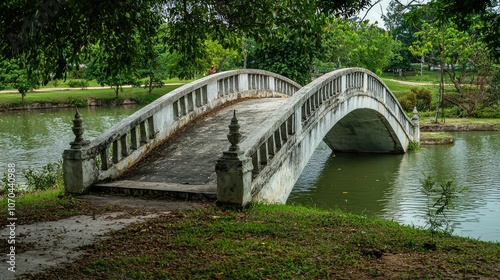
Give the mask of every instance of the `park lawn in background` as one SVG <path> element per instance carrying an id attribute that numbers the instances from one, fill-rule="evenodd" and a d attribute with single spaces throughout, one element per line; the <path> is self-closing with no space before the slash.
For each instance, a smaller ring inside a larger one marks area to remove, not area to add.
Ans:
<path id="1" fill-rule="evenodd" d="M 68 79 L 65 81 L 63 80 L 51 81 L 46 85 L 40 88 L 67 88 L 71 87 L 69 85 L 70 81 L 75 80 L 85 80 L 83 79 Z M 170 78 L 162 81 L 166 84 L 184 84 L 189 82 L 193 80 L 181 80 L 178 78 Z M 96 80 L 86 80 L 88 81 L 88 85 L 89 87 L 93 87 L 102 86 Z M 143 79 L 144 82 L 148 79 Z"/>
<path id="2" fill-rule="evenodd" d="M 416 75 L 407 75 L 406 77 L 400 76 L 394 76 L 394 74 L 390 72 L 385 72 L 380 76 L 382 77 L 380 78 L 397 80 L 411 82 L 423 82 L 428 83 L 439 84 L 440 78 L 440 72 L 438 71 L 428 71 L 424 70 L 421 76 L 420 71 L 421 70 L 418 70 Z M 445 76 L 445 83 L 447 80 L 448 82 L 446 74 Z"/>
<path id="3" fill-rule="evenodd" d="M 48 91 L 28 92 L 25 97 L 25 103 L 21 103 L 21 97 L 20 93 L 0 93 L 0 107 L 5 107 L 18 106 L 36 103 L 72 104 L 86 104 L 87 99 L 92 98 L 98 100 L 116 101 L 116 95 L 113 89 L 109 88 L 105 88 L 103 89 L 71 90 Z M 123 92 L 120 91 L 118 95 L 118 99 L 133 99 L 141 103 L 148 103 L 181 86 L 181 84 L 177 84 L 173 85 L 166 85 L 160 88 L 155 88 L 151 95 L 143 88 L 123 88 Z"/>
<path id="4" fill-rule="evenodd" d="M 464 124 L 479 124 L 496 125 L 500 125 L 500 118 L 495 118 L 497 119 L 491 118 L 490 119 L 484 118 L 446 118 L 444 124 L 451 124 L 449 125 L 459 124 L 463 125 Z M 423 118 L 421 119 L 420 120 L 420 125 L 428 125 L 432 123 L 432 119 L 427 118 Z"/>

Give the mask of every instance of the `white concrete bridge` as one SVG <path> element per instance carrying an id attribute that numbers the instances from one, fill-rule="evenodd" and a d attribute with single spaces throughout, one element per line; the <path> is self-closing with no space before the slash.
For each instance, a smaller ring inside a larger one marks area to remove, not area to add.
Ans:
<path id="1" fill-rule="evenodd" d="M 93 185 L 120 178 L 108 185 L 138 190 L 144 189 L 155 190 L 170 189 L 195 191 L 201 189 L 216 196 L 219 203 L 244 206 L 253 201 L 285 202 L 295 183 L 318 144 L 323 140 L 335 151 L 349 152 L 404 153 L 410 143 L 419 141 L 418 119 L 409 119 L 387 86 L 372 72 L 358 68 L 339 70 L 326 74 L 303 87 L 286 78 L 266 71 L 256 70 L 239 70 L 220 73 L 192 82 L 164 96 L 125 119 L 99 137 L 89 142 L 83 139 L 79 116 L 75 117 L 73 130 L 76 136 L 71 148 L 63 152 L 65 187 L 68 192 L 77 194 L 86 192 Z M 201 119 L 207 122 L 183 136 L 182 130 Z M 232 146 L 225 138 L 233 108 L 237 111 L 229 136 Z M 233 103 L 238 100 L 248 98 L 261 100 Z M 237 132 L 236 118 L 242 130 Z M 147 156 L 147 163 L 139 162 Z"/>

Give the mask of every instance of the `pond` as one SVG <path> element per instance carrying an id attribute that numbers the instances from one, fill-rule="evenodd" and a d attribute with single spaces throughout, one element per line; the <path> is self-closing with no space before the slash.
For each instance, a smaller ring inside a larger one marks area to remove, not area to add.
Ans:
<path id="1" fill-rule="evenodd" d="M 63 151 L 70 147 L 70 142 L 74 140 L 74 136 L 71 129 L 75 111 L 71 109 L 49 109 L 45 110 L 0 112 L 0 144 L 2 155 L 0 159 L 0 175 L 5 172 L 7 163 L 12 163 L 16 164 L 18 170 L 32 168 L 37 169 L 44 165 L 61 160 Z M 81 108 L 80 112 L 84 120 L 85 131 L 84 135 L 85 139 L 91 139 L 97 136 L 126 117 L 130 115 L 140 108 L 139 106 L 121 106 L 117 107 L 93 107 Z"/>
<path id="2" fill-rule="evenodd" d="M 420 181 L 426 173 L 441 182 L 453 180 L 456 186 L 468 188 L 455 203 L 455 208 L 449 211 L 448 215 L 456 234 L 489 241 L 500 241 L 500 228 L 499 224 L 500 208 L 500 132 L 468 132 L 454 134 L 456 141 L 454 145 L 444 146 L 423 146 L 419 152 L 399 155 L 347 154 L 333 155 L 330 149 L 324 144 L 319 146 L 303 172 L 289 198 L 287 203 L 314 206 L 327 209 L 338 208 L 351 213 L 380 217 L 408 225 L 425 226 L 426 197 L 422 194 Z M 39 168 L 44 165 L 61 159 L 63 150 L 69 148 L 69 142 L 75 138 L 71 131 L 74 110 L 67 109 L 7 112 L 0 113 L 0 144 L 2 155 L 0 159 L 0 174 L 4 173 L 8 163 L 15 163 L 18 170 L 30 168 Z M 129 107 L 97 107 L 80 109 L 84 122 L 86 139 L 91 139 L 141 108 L 137 106 Z"/>
<path id="3" fill-rule="evenodd" d="M 487 241 L 500 241 L 500 152 L 500 132 L 463 132 L 453 134 L 455 138 L 455 145 L 422 146 L 421 151 L 399 155 L 347 154 L 333 155 L 331 150 L 324 144 L 319 146 L 301 175 L 286 203 L 313 206 L 326 209 L 339 208 L 347 212 L 383 218 L 405 224 L 419 226 L 426 226 L 425 212 L 428 198 L 422 193 L 420 180 L 424 178 L 424 174 L 431 176 L 439 182 L 453 181 L 457 186 L 467 188 L 454 203 L 454 208 L 449 210 L 447 216 L 454 229 L 453 233 L 459 235 Z"/>

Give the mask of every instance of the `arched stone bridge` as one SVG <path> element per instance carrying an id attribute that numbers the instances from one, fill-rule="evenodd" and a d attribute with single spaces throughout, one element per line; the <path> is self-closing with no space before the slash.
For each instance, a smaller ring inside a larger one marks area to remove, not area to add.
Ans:
<path id="1" fill-rule="evenodd" d="M 63 170 L 66 190 L 71 193 L 84 193 L 93 185 L 119 178 L 107 186 L 154 190 L 165 188 L 184 189 L 204 189 L 200 192 L 216 193 L 218 202 L 243 206 L 253 201 L 285 202 L 295 183 L 318 144 L 323 140 L 335 151 L 349 152 L 404 153 L 412 141 L 419 142 L 418 117 L 412 120 L 407 117 L 396 99 L 384 83 L 372 72 L 358 67 L 333 71 L 324 75 L 303 87 L 284 77 L 263 70 L 237 70 L 215 74 L 185 85 L 162 97 L 122 121 L 99 137 L 90 141 L 83 140 L 80 115 L 75 115 L 73 130 L 76 136 L 69 149 L 63 152 Z M 231 148 L 225 137 L 228 132 L 227 126 L 234 108 L 237 116 L 232 121 L 230 137 Z M 242 137 L 239 142 L 237 123 L 239 119 Z M 202 122 L 199 126 L 190 124 Z M 147 156 L 148 160 L 140 161 Z"/>

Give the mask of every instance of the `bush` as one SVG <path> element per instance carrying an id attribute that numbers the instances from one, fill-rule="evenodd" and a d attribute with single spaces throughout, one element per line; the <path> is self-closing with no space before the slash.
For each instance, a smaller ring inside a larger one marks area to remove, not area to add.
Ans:
<path id="1" fill-rule="evenodd" d="M 415 93 L 411 92 L 410 93 L 399 98 L 398 100 L 404 110 L 408 112 L 411 112 L 416 105 L 417 103 L 417 101 Z"/>
<path id="2" fill-rule="evenodd" d="M 68 86 L 72 88 L 78 88 L 85 89 L 89 86 L 89 82 L 86 80 L 71 80 L 68 82 Z"/>
<path id="3" fill-rule="evenodd" d="M 63 184 L 62 167 L 62 161 L 58 161 L 60 162 L 51 163 L 44 166 L 39 170 L 28 169 L 22 171 L 24 177 L 26 178 L 27 182 L 28 189 L 36 191 L 39 190 L 46 190 L 55 186 Z"/>
<path id="4" fill-rule="evenodd" d="M 430 110 L 432 97 L 430 90 L 426 88 L 412 88 L 408 94 L 401 97 L 398 100 L 401 105 L 405 111 L 409 112 L 413 111 L 415 106 L 419 112 L 426 111 Z"/>
<path id="5" fill-rule="evenodd" d="M 409 91 L 413 93 L 414 93 L 416 97 L 416 106 L 418 111 L 426 111 L 430 109 L 431 107 L 432 96 L 430 90 L 426 88 L 413 88 Z"/>

